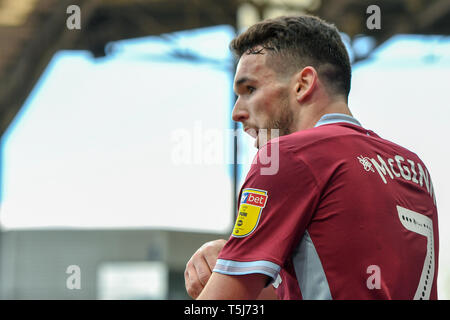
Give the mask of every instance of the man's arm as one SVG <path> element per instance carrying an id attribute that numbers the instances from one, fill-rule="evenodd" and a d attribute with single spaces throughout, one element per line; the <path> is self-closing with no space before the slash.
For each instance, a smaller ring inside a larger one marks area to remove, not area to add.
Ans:
<path id="1" fill-rule="evenodd" d="M 206 285 L 198 297 L 197 300 L 254 300 L 259 297 L 268 280 L 268 276 L 259 273 L 244 275 L 226 275 L 215 272 L 213 272 Z"/>
<path id="2" fill-rule="evenodd" d="M 278 300 L 278 297 L 274 287 L 272 286 L 274 285 L 269 285 L 262 290 L 257 299 L 258 300 Z"/>
<path id="3" fill-rule="evenodd" d="M 187 292 L 192 298 L 196 299 L 206 285 L 211 275 L 217 260 L 218 255 L 227 241 L 223 239 L 219 239 L 212 241 L 206 243 L 199 248 L 190 259 L 186 265 L 184 276 L 185 276 L 185 284 Z"/>
<path id="4" fill-rule="evenodd" d="M 208 282 L 212 274 L 212 271 L 216 263 L 218 255 L 226 242 L 227 241 L 222 239 L 209 242 L 200 247 L 187 263 L 185 273 L 185 283 L 188 294 L 196 300 Z M 274 287 L 270 285 L 263 289 L 262 289 L 257 299 L 260 300 L 274 300 L 278 299 Z"/>

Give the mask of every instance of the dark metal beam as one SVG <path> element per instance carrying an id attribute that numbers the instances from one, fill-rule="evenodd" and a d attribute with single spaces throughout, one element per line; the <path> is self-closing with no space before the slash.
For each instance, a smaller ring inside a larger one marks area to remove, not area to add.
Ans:
<path id="1" fill-rule="evenodd" d="M 0 135 L 4 132 L 22 105 L 55 52 L 61 49 L 74 49 L 89 50 L 96 56 L 106 55 L 105 47 L 108 42 L 151 35 L 158 35 L 178 31 L 224 24 L 235 26 L 238 6 L 245 2 L 254 3 L 261 14 L 268 5 L 259 0 L 39 0 L 25 27 L 0 27 Z M 397 33 L 450 34 L 450 1 L 443 0 L 321 0 L 321 6 L 312 13 L 336 24 L 339 29 L 352 37 L 362 33 L 374 37 L 378 46 Z M 67 16 L 66 9 L 69 4 L 78 4 L 82 11 L 82 30 L 67 30 L 65 24 Z M 370 30 L 366 29 L 367 7 L 376 3 L 381 9 L 383 27 L 379 30 Z"/>
<path id="2" fill-rule="evenodd" d="M 71 49 L 90 50 L 96 57 L 106 55 L 105 47 L 109 42 L 118 40 L 173 32 L 222 24 L 235 25 L 236 21 L 237 2 L 233 1 L 228 3 L 220 0 L 174 0 L 170 1 L 154 0 L 106 1 L 96 0 L 46 0 L 54 5 L 44 13 L 39 13 L 39 6 L 35 12 L 35 22 L 29 26 L 34 30 L 20 49 L 16 49 L 14 56 L 15 60 L 9 63 L 8 67 L 0 71 L 0 136 L 5 132 L 25 101 L 37 81 L 55 53 L 62 49 Z M 81 19 L 82 25 L 81 30 L 68 30 L 66 26 L 66 8 L 73 3 L 80 6 L 82 15 Z"/>
<path id="3" fill-rule="evenodd" d="M 33 35 L 22 47 L 16 61 L 12 64 L 10 69 L 3 73 L 0 85 L 0 133 L 2 136 L 22 106 L 29 94 L 47 66 L 54 54 L 66 44 L 72 42 L 76 36 L 76 30 L 68 30 L 66 26 L 66 8 L 70 5 L 75 3 L 82 4 L 87 3 L 83 12 L 86 16 L 95 8 L 94 4 L 99 0 L 91 1 L 85 0 L 76 2 L 72 0 L 61 0 L 55 2 L 55 6 L 51 12 L 50 10 L 48 15 L 37 17 L 34 26 L 37 30 Z"/>

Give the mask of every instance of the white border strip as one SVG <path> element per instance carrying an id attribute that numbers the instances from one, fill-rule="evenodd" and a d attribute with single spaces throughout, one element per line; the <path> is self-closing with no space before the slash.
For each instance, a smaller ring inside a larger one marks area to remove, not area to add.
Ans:
<path id="1" fill-rule="evenodd" d="M 353 117 L 345 114 L 335 113 L 329 113 L 331 114 L 326 114 L 322 116 L 320 120 L 316 123 L 315 127 L 321 126 L 322 125 L 335 123 L 344 122 L 356 125 L 361 126 L 360 122 Z"/>
<path id="2" fill-rule="evenodd" d="M 243 275 L 248 274 L 259 273 L 264 274 L 270 277 L 274 280 L 276 279 L 280 271 L 280 266 L 272 262 L 265 260 L 261 260 L 246 262 L 241 262 L 232 260 L 218 259 L 214 268 L 212 272 L 217 272 L 222 274 L 233 275 Z"/>

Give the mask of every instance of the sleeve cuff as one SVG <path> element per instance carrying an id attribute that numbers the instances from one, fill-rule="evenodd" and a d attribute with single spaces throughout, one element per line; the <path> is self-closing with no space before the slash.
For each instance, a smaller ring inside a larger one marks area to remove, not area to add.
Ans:
<path id="1" fill-rule="evenodd" d="M 235 261 L 233 260 L 218 259 L 214 268 L 212 272 L 217 272 L 222 274 L 231 275 L 243 275 L 248 274 L 259 273 L 264 274 L 272 278 L 272 279 L 268 284 L 272 283 L 276 280 L 281 268 L 280 266 L 272 262 L 266 260 L 262 260 L 246 262 Z"/>

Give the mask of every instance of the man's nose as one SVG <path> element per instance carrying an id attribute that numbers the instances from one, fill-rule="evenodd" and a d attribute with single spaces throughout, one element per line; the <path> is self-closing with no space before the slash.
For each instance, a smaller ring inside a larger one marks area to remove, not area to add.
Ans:
<path id="1" fill-rule="evenodd" d="M 247 110 L 243 106 L 240 102 L 238 98 L 234 106 L 232 113 L 232 119 L 237 122 L 243 122 L 249 118 L 249 115 Z"/>

